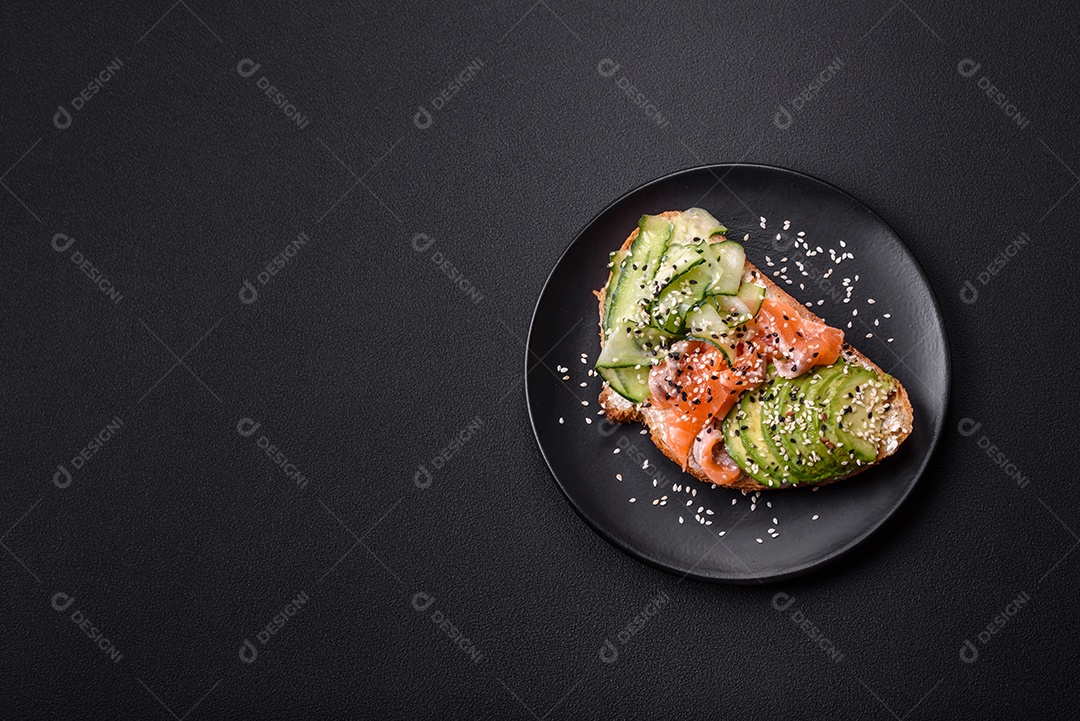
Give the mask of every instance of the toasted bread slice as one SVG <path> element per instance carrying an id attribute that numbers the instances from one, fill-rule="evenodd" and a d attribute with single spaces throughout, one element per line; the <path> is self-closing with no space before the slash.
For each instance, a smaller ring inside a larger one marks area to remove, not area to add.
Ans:
<path id="1" fill-rule="evenodd" d="M 713 483 L 695 461 L 691 452 L 689 458 L 680 458 L 666 441 L 665 412 L 639 403 L 633 403 L 619 395 L 605 383 L 598 400 L 609 421 L 620 423 L 639 421 L 646 426 L 654 443 L 669 459 L 685 468 L 687 472 L 705 483 Z M 878 447 L 876 461 L 859 466 L 847 474 L 828 479 L 815 485 L 829 484 L 859 473 L 875 465 L 894 453 L 912 431 L 913 411 L 907 392 L 895 377 L 887 398 L 890 409 L 882 420 L 883 433 Z M 802 317 L 820 323 L 826 322 L 774 283 L 748 260 L 745 264 L 743 279 L 766 287 L 766 297 L 787 301 Z M 868 358 L 846 342 L 841 351 L 842 360 L 883 374 L 882 370 Z M 731 483 L 717 484 L 745 491 L 777 489 L 762 484 L 744 473 Z M 606 283 L 603 289 L 595 293 L 599 301 L 601 345 L 604 341 L 602 322 Z M 636 227 L 619 250 L 627 250 L 639 231 Z M 658 215 L 670 219 L 679 215 L 678 211 L 668 211 Z M 793 484 L 783 484 L 778 488 L 792 488 Z"/>

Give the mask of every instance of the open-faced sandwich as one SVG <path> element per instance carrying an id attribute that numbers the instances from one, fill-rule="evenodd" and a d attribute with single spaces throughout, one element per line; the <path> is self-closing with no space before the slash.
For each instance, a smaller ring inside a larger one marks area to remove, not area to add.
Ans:
<path id="1" fill-rule="evenodd" d="M 833 328 L 780 288 L 746 260 L 743 246 L 726 238 L 727 229 L 708 212 L 695 208 L 644 217 L 612 257 L 609 282 L 598 292 L 602 351 L 595 367 L 605 382 L 599 401 L 608 418 L 616 422 L 640 421 L 648 428 L 655 444 L 685 471 L 705 482 L 745 490 L 777 489 L 832 483 L 862 471 L 894 453 L 912 430 L 912 408 L 903 385 L 845 342 L 843 331 Z"/>

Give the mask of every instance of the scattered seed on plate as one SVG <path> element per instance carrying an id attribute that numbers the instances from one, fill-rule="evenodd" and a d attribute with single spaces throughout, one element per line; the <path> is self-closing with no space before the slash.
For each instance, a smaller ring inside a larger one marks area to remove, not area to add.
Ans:
<path id="1" fill-rule="evenodd" d="M 682 516 L 679 516 L 678 519 L 679 523 L 682 524 L 684 523 L 684 520 Z"/>
<path id="2" fill-rule="evenodd" d="M 756 542 L 760 544 L 764 542 L 763 541 L 761 538 L 755 538 Z"/>
<path id="3" fill-rule="evenodd" d="M 868 339 L 873 337 L 873 334 L 871 333 L 867 333 L 865 337 L 868 338 Z"/>
<path id="4" fill-rule="evenodd" d="M 735 498 L 732 499 L 732 504 L 733 506 L 736 505 L 737 501 L 737 499 Z"/>
<path id="5" fill-rule="evenodd" d="M 890 313 L 886 313 L 882 316 L 887 319 L 892 317 Z"/>
<path id="6" fill-rule="evenodd" d="M 567 381 L 565 380 L 570 380 L 570 376 L 568 375 L 564 375 L 562 378 L 562 380 Z M 583 383 L 582 385 L 584 385 Z"/>
<path id="7" fill-rule="evenodd" d="M 654 499 L 652 503 L 653 506 L 655 506 L 659 505 L 660 501 L 660 499 Z"/>
<path id="8" fill-rule="evenodd" d="M 894 340 L 894 338 L 888 338 L 887 341 L 888 343 L 892 343 Z"/>
<path id="9" fill-rule="evenodd" d="M 726 531 L 720 531 L 718 535 L 719 537 L 723 537 L 726 533 Z"/>
<path id="10" fill-rule="evenodd" d="M 581 403 L 583 406 L 587 406 L 589 405 L 588 401 L 581 401 Z"/>
<path id="11" fill-rule="evenodd" d="M 613 450 L 613 454 L 617 454 L 621 452 L 621 450 L 620 448 L 616 448 Z"/>
<path id="12" fill-rule="evenodd" d="M 767 532 L 771 534 L 775 532 L 775 528 L 769 528 Z"/>
<path id="13" fill-rule="evenodd" d="M 617 473 L 616 475 L 616 479 L 621 482 L 623 479 L 623 477 L 621 473 Z"/>
<path id="14" fill-rule="evenodd" d="M 630 497 L 629 502 L 632 503 L 636 502 L 636 498 L 631 498 Z"/>
<path id="15" fill-rule="evenodd" d="M 817 521 L 819 517 L 819 515 L 815 514 L 812 518 L 812 520 Z"/>
<path id="16" fill-rule="evenodd" d="M 587 382 L 581 382 L 579 385 L 584 388 L 585 387 L 587 387 Z"/>
<path id="17" fill-rule="evenodd" d="M 562 417 L 561 416 L 558 420 L 558 421 L 560 424 L 564 424 L 564 418 Z"/>
<path id="18" fill-rule="evenodd" d="M 778 525 L 778 521 L 776 517 L 775 517 L 771 520 L 773 520 L 773 523 Z"/>
<path id="19" fill-rule="evenodd" d="M 586 424 L 592 424 L 592 419 L 587 417 L 585 419 Z"/>

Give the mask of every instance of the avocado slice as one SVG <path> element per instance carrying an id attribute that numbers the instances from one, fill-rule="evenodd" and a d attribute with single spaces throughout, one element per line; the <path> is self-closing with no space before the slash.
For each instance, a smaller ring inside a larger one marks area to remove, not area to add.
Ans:
<path id="1" fill-rule="evenodd" d="M 826 400 L 829 416 L 826 426 L 826 436 L 835 445 L 834 456 L 842 459 L 841 463 L 847 468 L 853 459 L 857 465 L 873 462 L 877 455 L 877 439 L 880 427 L 880 417 L 873 417 L 880 400 L 887 394 L 890 383 L 888 378 L 881 378 L 872 370 L 857 366 L 847 365 L 847 371 L 830 389 Z"/>
<path id="2" fill-rule="evenodd" d="M 763 397 L 762 420 L 762 433 L 771 450 L 784 461 L 784 469 L 796 484 L 812 483 L 818 480 L 818 472 L 822 470 L 810 451 L 807 435 L 804 431 L 807 413 L 805 404 L 807 375 L 797 379 L 778 378 Z"/>
<path id="3" fill-rule="evenodd" d="M 760 415 L 757 407 L 756 392 L 748 392 L 732 409 L 726 417 L 723 426 L 726 449 L 738 466 L 756 481 L 770 487 L 779 486 L 783 482 L 771 474 L 751 455 L 747 443 L 754 444 L 760 443 Z"/>

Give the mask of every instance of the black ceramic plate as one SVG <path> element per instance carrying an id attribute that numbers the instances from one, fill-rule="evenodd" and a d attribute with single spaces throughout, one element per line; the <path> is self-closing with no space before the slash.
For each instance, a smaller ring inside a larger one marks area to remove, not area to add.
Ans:
<path id="1" fill-rule="evenodd" d="M 803 574 L 834 559 L 864 541 L 898 509 L 924 471 L 942 430 L 950 381 L 948 349 L 940 311 L 923 271 L 895 232 L 871 210 L 847 193 L 807 175 L 775 167 L 735 164 L 690 169 L 653 181 L 625 195 L 597 216 L 570 245 L 550 275 L 538 301 L 531 326 L 526 361 L 526 393 L 533 427 L 545 461 L 571 504 L 598 533 L 633 556 L 682 576 L 734 583 L 777 580 Z M 634 228 L 640 216 L 695 206 L 707 209 L 729 228 L 728 238 L 743 242 L 749 259 L 795 297 L 846 334 L 847 340 L 906 386 L 914 409 L 914 431 L 896 454 L 854 478 L 822 488 L 763 492 L 759 498 L 698 482 L 665 458 L 636 424 L 615 427 L 598 414 L 599 378 L 587 375 L 600 350 L 594 292 L 606 282 L 608 256 Z"/>

